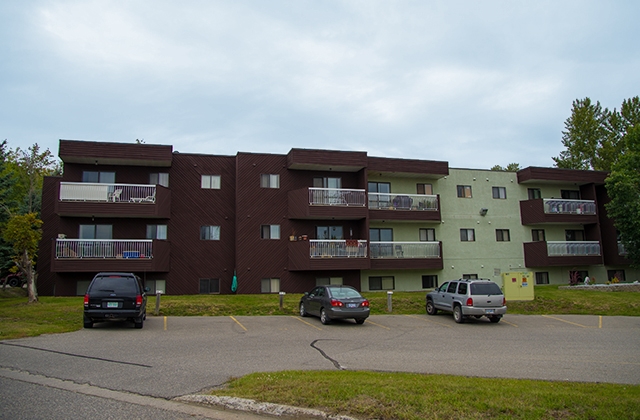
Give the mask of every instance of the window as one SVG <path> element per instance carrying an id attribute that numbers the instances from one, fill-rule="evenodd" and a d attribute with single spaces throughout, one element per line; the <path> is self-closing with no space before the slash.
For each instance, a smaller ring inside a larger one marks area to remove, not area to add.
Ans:
<path id="1" fill-rule="evenodd" d="M 262 225 L 261 228 L 261 238 L 264 239 L 280 239 L 280 225 Z"/>
<path id="2" fill-rule="evenodd" d="M 425 289 L 429 289 L 438 287 L 438 276 L 436 275 L 423 275 L 422 278 L 422 288 Z"/>
<path id="3" fill-rule="evenodd" d="M 386 182 L 368 182 L 368 193 L 369 208 L 376 209 L 385 209 L 391 207 L 391 196 L 386 194 L 390 194 L 390 183 Z"/>
<path id="4" fill-rule="evenodd" d="M 607 270 L 607 275 L 608 281 L 612 282 L 616 282 L 617 281 L 613 279 L 617 279 L 618 282 L 625 282 L 625 271 L 623 270 Z M 592 277 L 592 283 L 595 283 L 595 281 Z"/>
<path id="5" fill-rule="evenodd" d="M 93 183 L 104 183 L 111 184 L 115 183 L 115 172 L 107 172 L 87 171 L 83 171 L 83 175 L 82 182 Z"/>
<path id="6" fill-rule="evenodd" d="M 471 186 L 459 185 L 457 187 L 457 196 L 461 198 L 472 198 L 472 190 Z"/>
<path id="7" fill-rule="evenodd" d="M 76 296 L 84 296 L 90 284 L 90 280 L 78 280 L 76 284 Z"/>
<path id="8" fill-rule="evenodd" d="M 417 188 L 417 194 L 432 195 L 433 195 L 433 191 L 432 184 L 426 184 L 418 183 L 420 184 L 416 184 Z"/>
<path id="9" fill-rule="evenodd" d="M 220 189 L 221 183 L 221 176 L 219 175 L 202 175 L 201 178 L 201 188 L 204 189 Z"/>
<path id="10" fill-rule="evenodd" d="M 581 283 L 583 283 L 585 278 L 588 276 L 588 271 L 584 270 L 570 270 L 569 273 L 570 285 Z"/>
<path id="11" fill-rule="evenodd" d="M 112 239 L 112 225 L 79 225 L 79 239 Z"/>
<path id="12" fill-rule="evenodd" d="M 146 238 L 149 239 L 153 239 L 166 240 L 167 238 L 167 225 L 147 225 L 147 231 Z"/>
<path id="13" fill-rule="evenodd" d="M 466 295 L 468 288 L 468 284 L 464 282 L 460 282 L 458 286 L 457 294 Z"/>
<path id="14" fill-rule="evenodd" d="M 584 230 L 565 230 L 565 237 L 566 241 L 584 241 L 585 239 L 585 234 Z"/>
<path id="15" fill-rule="evenodd" d="M 545 230 L 543 229 L 532 229 L 531 234 L 532 232 L 532 241 L 536 242 L 541 241 L 545 241 Z"/>
<path id="16" fill-rule="evenodd" d="M 474 229 L 460 229 L 460 240 L 463 241 L 475 241 L 475 233 Z"/>
<path id="17" fill-rule="evenodd" d="M 549 276 L 548 272 L 537 272 L 535 273 L 536 279 L 536 284 L 549 284 Z"/>
<path id="18" fill-rule="evenodd" d="M 457 289 L 458 283 L 459 282 L 450 282 L 447 288 L 447 293 L 455 293 Z"/>
<path id="19" fill-rule="evenodd" d="M 148 287 L 150 291 L 149 290 L 148 294 L 155 294 L 160 293 L 165 294 L 166 292 L 166 280 L 145 280 L 145 287 Z"/>
<path id="20" fill-rule="evenodd" d="M 342 188 L 341 183 L 341 178 L 327 177 L 317 177 L 313 179 L 313 187 L 320 188 Z"/>
<path id="21" fill-rule="evenodd" d="M 261 174 L 260 182 L 260 186 L 263 188 L 278 188 L 280 187 L 279 180 L 279 174 Z"/>
<path id="22" fill-rule="evenodd" d="M 572 199 L 579 200 L 580 198 L 580 191 L 570 190 L 561 190 L 561 198 L 564 199 Z"/>
<path id="23" fill-rule="evenodd" d="M 368 182 L 368 192 L 375 193 L 390 193 L 390 183 L 388 182 Z"/>
<path id="24" fill-rule="evenodd" d="M 219 279 L 209 278 L 200 278 L 200 294 L 220 294 L 220 283 Z"/>
<path id="25" fill-rule="evenodd" d="M 531 199 L 538 199 L 542 198 L 540 189 L 538 188 L 528 188 L 528 198 Z"/>
<path id="26" fill-rule="evenodd" d="M 496 229 L 496 241 L 501 242 L 511 241 L 510 240 L 510 234 L 508 229 Z"/>
<path id="27" fill-rule="evenodd" d="M 341 277 L 318 277 L 320 278 L 316 278 L 316 286 L 333 285 L 343 285 L 343 278 Z"/>
<path id="28" fill-rule="evenodd" d="M 434 228 L 422 228 L 420 229 L 419 230 L 419 240 L 422 241 L 428 241 L 432 242 L 436 241 L 435 230 Z"/>
<path id="29" fill-rule="evenodd" d="M 344 239 L 343 232 L 343 226 L 316 226 L 316 239 L 325 240 L 339 240 Z"/>
<path id="30" fill-rule="evenodd" d="M 495 199 L 505 199 L 507 198 L 506 193 L 506 187 L 494 187 L 496 186 L 492 187 L 492 197 Z"/>
<path id="31" fill-rule="evenodd" d="M 370 228 L 370 242 L 378 242 L 382 241 L 389 242 L 393 241 L 393 229 L 389 228 Z"/>
<path id="32" fill-rule="evenodd" d="M 200 231 L 200 239 L 203 240 L 220 240 L 220 226 L 201 226 Z"/>
<path id="33" fill-rule="evenodd" d="M 462 278 L 465 279 L 474 280 L 478 279 L 478 275 L 476 274 L 463 274 Z"/>
<path id="34" fill-rule="evenodd" d="M 261 293 L 279 293 L 280 291 L 280 279 L 278 278 L 267 278 L 261 280 Z"/>
<path id="35" fill-rule="evenodd" d="M 394 290 L 395 286 L 395 280 L 393 276 L 385 276 L 383 277 L 369 277 L 369 290 Z"/>
<path id="36" fill-rule="evenodd" d="M 165 187 L 169 187 L 169 174 L 167 173 L 151 173 L 149 178 L 150 180 L 149 184 L 154 185 L 160 185 Z"/>

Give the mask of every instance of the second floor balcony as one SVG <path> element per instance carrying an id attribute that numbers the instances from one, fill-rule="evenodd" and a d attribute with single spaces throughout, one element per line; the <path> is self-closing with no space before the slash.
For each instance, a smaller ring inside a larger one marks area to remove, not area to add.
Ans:
<path id="1" fill-rule="evenodd" d="M 601 247 L 599 241 L 541 241 L 539 242 L 531 242 L 522 244 L 524 248 L 525 264 L 528 267 L 569 266 L 594 265 L 602 264 L 603 259 L 601 253 Z"/>
<path id="2" fill-rule="evenodd" d="M 344 240 L 319 240 L 297 241 L 289 242 L 289 264 L 291 270 L 327 270 L 356 269 L 369 269 L 368 248 L 367 241 L 354 239 Z"/>
<path id="3" fill-rule="evenodd" d="M 129 217 L 170 218 L 171 192 L 168 188 L 157 185 L 135 184 L 109 184 L 93 183 L 59 182 L 58 199 L 56 203 L 56 211 L 60 216 L 77 217 Z"/>
<path id="4" fill-rule="evenodd" d="M 305 188 L 288 192 L 288 199 L 289 217 L 293 219 L 340 219 L 344 220 L 355 219 L 361 219 L 367 217 L 366 196 L 365 190 L 361 189 L 325 188 Z"/>
<path id="5" fill-rule="evenodd" d="M 442 252 L 442 247 L 440 242 L 432 241 L 428 242 L 424 241 L 419 242 L 382 241 L 380 242 L 370 242 L 371 266 L 372 269 L 443 269 Z"/>
<path id="6" fill-rule="evenodd" d="M 410 220 L 441 221 L 441 216 L 438 195 L 403 194 L 378 193 L 368 193 L 368 205 L 370 212 L 370 218 L 374 220 Z"/>
<path id="7" fill-rule="evenodd" d="M 591 200 L 550 199 L 549 199 L 533 199 L 520 202 L 521 218 L 523 225 L 562 223 L 569 223 L 590 224 L 598 222 L 597 213 L 597 207 L 595 201 Z"/>

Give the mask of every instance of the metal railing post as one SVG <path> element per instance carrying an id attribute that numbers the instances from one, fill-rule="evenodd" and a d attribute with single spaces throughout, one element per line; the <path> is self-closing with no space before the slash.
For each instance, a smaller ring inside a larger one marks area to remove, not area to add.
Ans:
<path id="1" fill-rule="evenodd" d="M 159 315 L 160 301 L 162 293 L 161 291 L 157 291 L 156 294 L 156 298 L 155 309 L 154 313 L 157 317 Z"/>
<path id="2" fill-rule="evenodd" d="M 283 303 L 284 297 L 286 293 L 286 292 L 281 291 L 280 293 L 279 291 L 279 305 L 281 312 L 283 309 Z"/>
<path id="3" fill-rule="evenodd" d="M 393 291 L 387 291 L 387 308 L 388 312 L 392 312 L 392 299 Z"/>

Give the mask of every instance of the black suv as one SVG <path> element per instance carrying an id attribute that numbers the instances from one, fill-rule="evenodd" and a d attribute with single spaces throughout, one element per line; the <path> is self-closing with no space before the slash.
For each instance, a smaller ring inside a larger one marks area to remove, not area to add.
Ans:
<path id="1" fill-rule="evenodd" d="M 143 288 L 141 278 L 132 273 L 104 272 L 96 275 L 90 284 L 84 297 L 84 328 L 92 328 L 94 323 L 98 322 L 127 320 L 134 323 L 135 328 L 143 328 L 143 323 L 146 318 L 147 289 Z"/>

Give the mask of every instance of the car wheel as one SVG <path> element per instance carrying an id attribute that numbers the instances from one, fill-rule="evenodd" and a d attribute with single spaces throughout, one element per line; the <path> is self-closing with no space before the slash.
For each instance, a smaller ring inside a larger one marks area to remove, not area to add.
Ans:
<path id="1" fill-rule="evenodd" d="M 84 328 L 91 328 L 93 327 L 93 323 L 91 319 L 86 317 L 84 317 L 83 321 Z"/>
<path id="2" fill-rule="evenodd" d="M 437 310 L 435 306 L 434 305 L 432 300 L 427 300 L 426 307 L 426 311 L 428 315 L 435 315 L 437 314 Z"/>
<path id="3" fill-rule="evenodd" d="M 306 310 L 304 306 L 304 303 L 301 302 L 299 308 L 299 313 L 301 317 L 305 317 L 308 316 L 308 312 L 307 314 Z"/>
<path id="4" fill-rule="evenodd" d="M 460 305 L 456 305 L 453 310 L 453 316 L 456 323 L 462 323 L 464 322 L 464 318 L 461 307 Z"/>
<path id="5" fill-rule="evenodd" d="M 364 324 L 365 320 L 366 319 L 360 318 L 356 318 L 355 320 L 356 324 L 359 324 L 360 325 Z"/>
<path id="6" fill-rule="evenodd" d="M 493 323 L 498 323 L 501 319 L 501 317 L 497 316 L 491 316 L 493 317 L 489 317 L 490 321 Z"/>
<path id="7" fill-rule="evenodd" d="M 138 319 L 134 320 L 134 327 L 137 329 L 141 329 L 143 328 L 144 320 L 142 316 Z"/>
<path id="8" fill-rule="evenodd" d="M 20 279 L 17 277 L 13 277 L 9 279 L 9 286 L 14 287 L 18 287 L 21 283 Z"/>
<path id="9" fill-rule="evenodd" d="M 330 323 L 331 321 L 329 317 L 328 317 L 324 308 L 322 308 L 320 312 L 320 319 L 322 324 L 326 325 Z"/>

